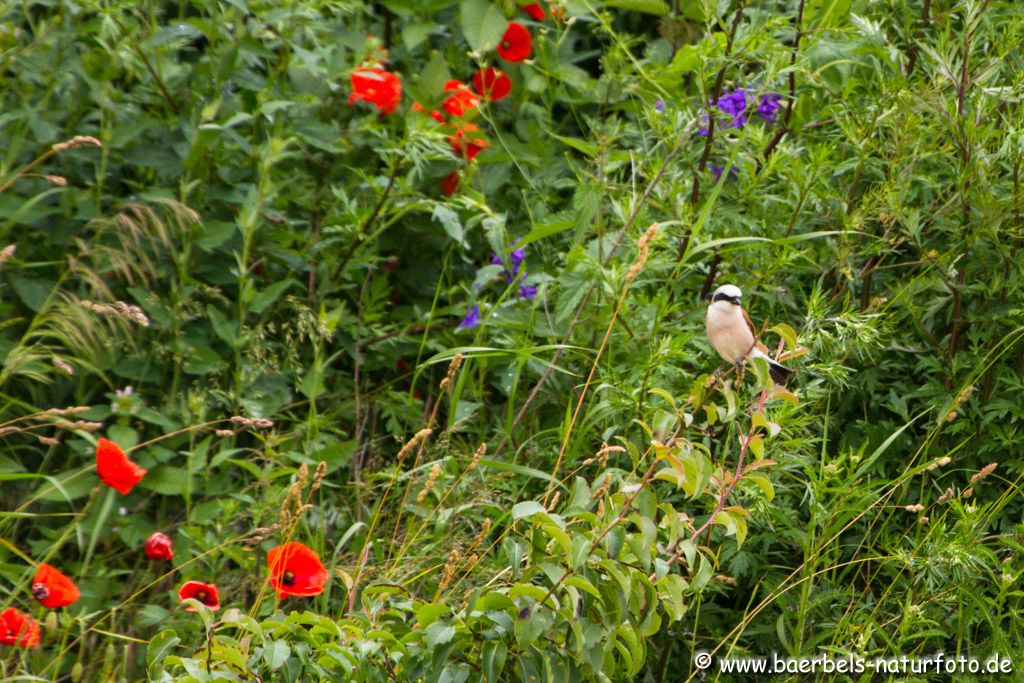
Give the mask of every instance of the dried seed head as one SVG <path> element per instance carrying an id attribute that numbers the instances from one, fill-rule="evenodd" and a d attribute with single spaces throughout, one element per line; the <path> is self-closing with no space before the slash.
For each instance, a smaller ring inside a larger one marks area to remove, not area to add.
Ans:
<path id="1" fill-rule="evenodd" d="M 914 504 L 905 506 L 905 510 L 912 513 L 916 513 L 921 511 L 925 508 L 922 504 L 918 503 L 919 504 Z"/>
<path id="2" fill-rule="evenodd" d="M 948 487 L 945 492 L 941 495 L 937 501 L 937 504 L 941 505 L 946 503 L 953 497 L 954 493 L 952 487 Z"/>
<path id="3" fill-rule="evenodd" d="M 81 302 L 81 306 L 86 309 L 103 316 L 114 317 L 146 327 L 150 326 L 150 321 L 140 307 L 121 301 L 115 301 L 114 304 L 101 304 L 85 300 Z"/>
<path id="4" fill-rule="evenodd" d="M 460 353 L 456 353 L 449 365 L 446 376 L 441 382 L 439 386 L 442 391 L 446 390 L 450 385 L 457 373 L 463 359 L 463 355 Z"/>
<path id="5" fill-rule="evenodd" d="M 492 523 L 490 518 L 485 518 L 480 531 L 473 539 L 471 543 L 471 547 L 476 547 L 480 545 L 490 532 Z"/>
<path id="6" fill-rule="evenodd" d="M 234 435 L 234 431 L 230 429 L 215 429 L 215 435 L 223 437 L 230 437 Z"/>
<path id="7" fill-rule="evenodd" d="M 967 499 L 968 498 L 972 497 L 974 492 L 972 487 L 970 487 L 961 492 L 961 497 Z"/>
<path id="8" fill-rule="evenodd" d="M 554 495 L 546 507 L 547 511 L 550 512 L 554 510 L 559 500 L 561 491 L 555 491 Z"/>
<path id="9" fill-rule="evenodd" d="M 52 145 L 52 150 L 57 153 L 70 149 L 83 146 L 89 146 L 102 147 L 102 143 L 96 138 L 92 136 L 81 136 L 76 136 L 69 140 Z"/>
<path id="10" fill-rule="evenodd" d="M 51 359 L 52 364 L 61 372 L 70 376 L 75 374 L 74 367 L 58 356 L 54 354 Z"/>
<path id="11" fill-rule="evenodd" d="M 927 525 L 931 519 L 927 516 L 923 516 L 918 519 L 918 523 L 921 525 Z"/>
<path id="12" fill-rule="evenodd" d="M 43 177 L 49 182 L 54 185 L 61 186 L 65 186 L 69 183 L 65 177 L 57 175 L 44 175 Z"/>
<path id="13" fill-rule="evenodd" d="M 0 267 L 4 264 L 15 254 L 16 250 L 16 246 L 12 244 L 5 247 L 0 252 Z"/>
<path id="14" fill-rule="evenodd" d="M 656 234 L 661 225 L 654 222 L 641 237 L 638 242 L 638 251 L 636 259 L 627 274 L 626 279 L 627 283 L 631 282 L 637 275 L 643 267 L 648 257 L 649 249 L 649 244 Z"/>
<path id="15" fill-rule="evenodd" d="M 39 442 L 45 445 L 54 446 L 59 445 L 59 440 L 55 438 L 51 437 L 41 436 L 36 436 Z"/>
<path id="16" fill-rule="evenodd" d="M 429 474 L 427 481 L 422 489 L 417 496 L 417 502 L 422 504 L 433 488 L 436 482 L 441 470 L 440 462 L 435 462 Z"/>
<path id="17" fill-rule="evenodd" d="M 466 472 L 474 470 L 487 451 L 487 444 L 485 442 L 480 444 L 471 461 L 467 467 Z"/>
<path id="18" fill-rule="evenodd" d="M 970 480 L 971 484 L 974 484 L 990 475 L 998 467 L 998 463 L 990 463 L 972 476 Z"/>
<path id="19" fill-rule="evenodd" d="M 327 469 L 327 463 L 324 461 L 320 461 L 315 472 L 313 482 L 311 488 L 311 493 L 319 489 L 322 481 Z"/>
<path id="20" fill-rule="evenodd" d="M 928 471 L 933 471 L 938 468 L 946 465 L 951 462 L 951 458 L 948 456 L 943 456 L 932 463 L 925 469 Z"/>
<path id="21" fill-rule="evenodd" d="M 432 433 L 432 429 L 428 428 L 425 428 L 416 433 L 399 451 L 396 457 L 397 462 L 401 463 L 415 447 Z"/>

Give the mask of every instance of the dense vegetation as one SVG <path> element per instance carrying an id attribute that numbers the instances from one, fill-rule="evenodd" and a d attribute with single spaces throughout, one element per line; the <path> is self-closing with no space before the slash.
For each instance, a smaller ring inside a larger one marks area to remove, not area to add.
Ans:
<path id="1" fill-rule="evenodd" d="M 378 0 L 17 0 L 0 8 L 0 263 L 0 615 L 0 678 L 25 680 L 678 681 L 699 677 L 694 654 L 878 655 L 1023 653 L 1021 443 L 1024 429 L 1024 279 L 1021 275 L 1024 19 L 1013 0 Z M 703 333 L 707 295 L 724 282 L 737 284 L 765 343 L 797 372 L 785 391 L 771 385 L 762 361 L 738 371 L 722 363 Z M 295 542 L 319 556 L 288 561 Z"/>

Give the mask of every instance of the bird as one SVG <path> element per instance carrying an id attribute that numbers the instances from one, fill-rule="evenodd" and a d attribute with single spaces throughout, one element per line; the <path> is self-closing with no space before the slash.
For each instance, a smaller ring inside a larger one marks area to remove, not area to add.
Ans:
<path id="1" fill-rule="evenodd" d="M 774 360 L 767 353 L 767 349 L 757 341 L 755 329 L 748 315 L 741 305 L 742 292 L 738 286 L 726 284 L 717 288 L 712 296 L 707 310 L 706 321 L 707 334 L 712 345 L 724 360 L 739 366 L 749 357 L 761 357 L 767 362 L 770 375 L 773 381 L 780 385 L 785 385 L 793 371 Z"/>

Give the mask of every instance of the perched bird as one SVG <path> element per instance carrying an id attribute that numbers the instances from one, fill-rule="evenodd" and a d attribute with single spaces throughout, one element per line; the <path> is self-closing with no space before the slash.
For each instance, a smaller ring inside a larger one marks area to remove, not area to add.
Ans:
<path id="1" fill-rule="evenodd" d="M 793 372 L 767 355 L 767 349 L 757 341 L 755 329 L 749 317 L 741 305 L 742 292 L 736 285 L 726 284 L 716 289 L 707 310 L 706 323 L 707 334 L 712 345 L 725 360 L 738 366 L 748 357 L 762 357 L 767 363 L 771 377 L 776 384 L 784 385 Z"/>

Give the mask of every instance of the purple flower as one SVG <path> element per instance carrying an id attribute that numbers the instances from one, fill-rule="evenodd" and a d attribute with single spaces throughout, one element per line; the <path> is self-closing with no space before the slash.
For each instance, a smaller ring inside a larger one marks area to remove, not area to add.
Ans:
<path id="1" fill-rule="evenodd" d="M 663 100 L 659 98 L 656 102 L 654 109 L 660 113 L 665 113 L 665 104 Z"/>
<path id="2" fill-rule="evenodd" d="M 526 300 L 530 300 L 534 299 L 538 291 L 538 287 L 531 285 L 524 284 L 520 286 L 518 293 L 519 298 Z"/>
<path id="3" fill-rule="evenodd" d="M 510 284 L 517 280 L 520 276 L 521 265 L 525 260 L 525 247 L 514 249 L 510 252 L 509 260 L 512 269 L 505 268 L 503 274 L 507 282 Z M 496 253 L 492 253 L 490 263 L 494 265 L 503 265 L 502 257 Z M 516 240 L 510 245 L 514 247 L 518 240 Z"/>
<path id="4" fill-rule="evenodd" d="M 748 107 L 746 93 L 743 88 L 736 88 L 736 89 L 722 96 L 716 101 L 711 102 L 711 106 L 716 106 L 717 108 L 733 117 L 731 121 L 726 126 L 741 128 L 747 123 L 747 116 L 746 112 Z"/>
<path id="5" fill-rule="evenodd" d="M 458 329 L 472 329 L 479 326 L 481 323 L 481 314 L 479 304 L 471 307 L 457 328 Z"/>
<path id="6" fill-rule="evenodd" d="M 709 164 L 709 169 L 716 182 L 720 181 L 723 173 L 726 167 L 713 164 Z M 727 180 L 737 179 L 738 175 L 736 168 L 732 167 L 729 171 L 727 178 Z"/>
<path id="7" fill-rule="evenodd" d="M 763 119 L 772 123 L 776 123 L 777 119 L 777 111 L 781 106 L 780 100 L 782 99 L 781 95 L 774 93 L 765 93 L 760 95 L 757 107 L 755 113 Z"/>

